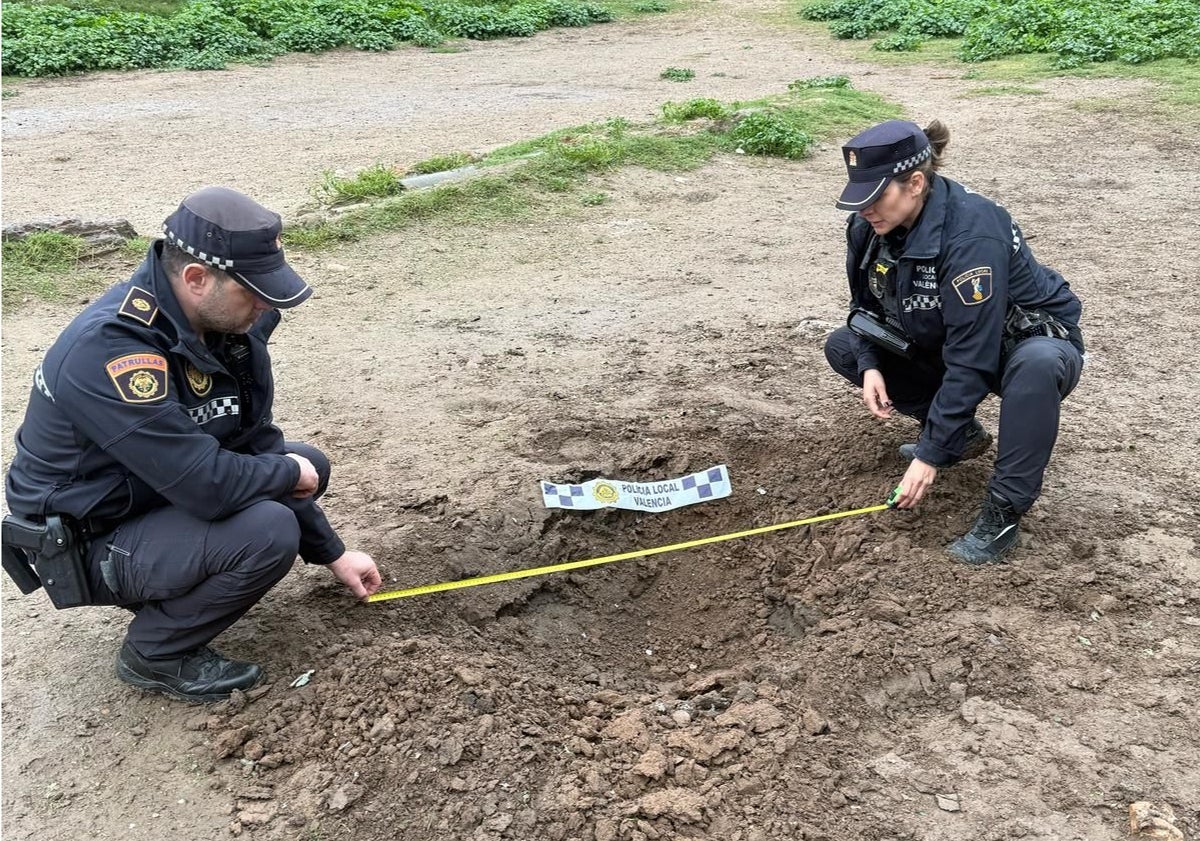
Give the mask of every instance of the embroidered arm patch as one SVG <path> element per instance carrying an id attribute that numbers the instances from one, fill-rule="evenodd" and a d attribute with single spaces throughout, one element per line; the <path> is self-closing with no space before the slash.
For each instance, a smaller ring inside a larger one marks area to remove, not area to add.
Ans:
<path id="1" fill-rule="evenodd" d="M 162 399 L 167 393 L 168 364 L 164 356 L 151 353 L 137 353 L 123 356 L 108 361 L 105 367 L 122 400 L 131 403 L 147 403 Z"/>
<path id="2" fill-rule="evenodd" d="M 992 295 L 992 270 L 990 266 L 975 268 L 961 274 L 951 281 L 951 285 L 965 306 L 974 306 L 986 302 Z"/>

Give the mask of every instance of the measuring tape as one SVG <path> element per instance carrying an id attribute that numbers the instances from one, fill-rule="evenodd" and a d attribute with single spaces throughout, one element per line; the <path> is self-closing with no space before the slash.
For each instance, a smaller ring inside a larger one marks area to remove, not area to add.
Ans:
<path id="1" fill-rule="evenodd" d="M 771 532 L 780 531 L 805 525 L 881 511 L 894 507 L 902 490 L 898 486 L 883 504 L 823 515 L 731 533 L 646 549 L 547 566 L 526 569 L 373 594 L 367 597 L 367 602 L 378 602 L 392 599 L 405 598 L 470 587 L 480 586 L 584 568 L 609 563 L 698 547 Z"/>

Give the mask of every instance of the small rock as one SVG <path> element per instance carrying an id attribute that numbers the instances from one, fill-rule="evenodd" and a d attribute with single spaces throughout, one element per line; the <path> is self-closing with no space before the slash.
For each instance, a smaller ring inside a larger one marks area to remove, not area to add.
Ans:
<path id="1" fill-rule="evenodd" d="M 364 792 L 363 786 L 348 784 L 337 788 L 329 797 L 327 804 L 329 809 L 335 811 L 343 811 L 352 803 L 361 797 Z"/>
<path id="2" fill-rule="evenodd" d="M 692 790 L 675 787 L 653 792 L 642 797 L 637 803 L 635 813 L 650 818 L 666 817 L 678 823 L 700 823 L 704 820 L 703 811 L 704 801 L 700 794 Z"/>
<path id="3" fill-rule="evenodd" d="M 1130 822 L 1130 833 L 1137 839 L 1156 839 L 1156 841 L 1184 841 L 1184 834 L 1175 826 L 1176 818 L 1174 811 L 1169 805 L 1144 801 L 1139 801 L 1131 804 L 1129 808 Z"/>
<path id="4" fill-rule="evenodd" d="M 935 797 L 938 807 L 943 810 L 949 812 L 956 812 L 961 810 L 959 794 L 936 794 Z"/>
<path id="5" fill-rule="evenodd" d="M 454 669 L 454 673 L 466 686 L 476 686 L 482 683 L 484 679 L 483 673 L 478 670 L 463 666 L 459 666 Z"/>
<path id="6" fill-rule="evenodd" d="M 368 734 L 369 739 L 380 740 L 389 738 L 394 734 L 396 725 L 392 715 L 385 715 L 375 722 Z"/>
<path id="7" fill-rule="evenodd" d="M 266 808 L 267 804 L 262 804 L 262 807 L 250 809 L 244 809 L 238 812 L 236 818 L 238 822 L 245 826 L 259 826 L 267 824 L 274 818 L 276 813 L 274 807 Z"/>
<path id="8" fill-rule="evenodd" d="M 609 818 L 601 818 L 596 821 L 594 829 L 595 841 L 616 841 L 617 835 L 617 822 Z"/>
<path id="9" fill-rule="evenodd" d="M 221 759 L 231 756 L 238 751 L 250 736 L 250 729 L 247 725 L 233 730 L 228 730 L 218 736 L 213 745 L 214 754 L 216 758 Z"/>
<path id="10" fill-rule="evenodd" d="M 452 736 L 447 738 L 439 745 L 437 754 L 438 762 L 444 766 L 454 766 L 461 760 L 464 750 L 464 746 L 462 740 L 457 737 Z"/>
<path id="11" fill-rule="evenodd" d="M 265 750 L 261 742 L 254 740 L 249 740 L 243 748 L 243 756 L 247 759 L 254 761 L 261 759 L 265 754 Z"/>
<path id="12" fill-rule="evenodd" d="M 721 726 L 740 726 L 751 732 L 762 733 L 784 726 L 787 722 L 782 713 L 768 701 L 762 700 L 748 703 L 742 702 L 732 705 L 728 710 L 717 717 L 715 723 Z"/>
<path id="13" fill-rule="evenodd" d="M 646 752 L 632 769 L 632 773 L 653 780 L 660 780 L 667 775 L 669 764 L 668 757 L 660 750 L 653 748 Z"/>
<path id="14" fill-rule="evenodd" d="M 622 703 L 624 697 L 619 693 L 612 690 L 600 690 L 593 695 L 593 700 L 606 706 L 616 706 Z"/>
<path id="15" fill-rule="evenodd" d="M 671 713 L 672 719 L 678 727 L 686 727 L 691 723 L 692 717 L 686 710 L 676 710 Z"/>
<path id="16" fill-rule="evenodd" d="M 804 730 L 810 735 L 821 735 L 830 732 L 830 722 L 813 708 L 809 707 L 803 711 L 801 719 Z"/>

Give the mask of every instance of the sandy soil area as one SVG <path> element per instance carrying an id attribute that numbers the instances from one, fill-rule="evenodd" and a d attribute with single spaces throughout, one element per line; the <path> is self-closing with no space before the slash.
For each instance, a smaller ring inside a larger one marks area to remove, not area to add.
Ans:
<path id="1" fill-rule="evenodd" d="M 1128 837 L 1128 805 L 1141 799 L 1169 804 L 1188 839 L 1200 832 L 1200 556 L 1192 485 L 1198 426 L 1186 405 L 1200 384 L 1188 357 L 1199 316 L 1186 223 L 1200 185 L 1200 131 L 1077 107 L 1081 101 L 1145 97 L 1142 83 L 1074 80 L 1039 82 L 1043 95 L 977 97 L 956 69 L 866 65 L 824 40 L 767 22 L 773 6 L 720 0 L 672 16 L 478 45 L 460 53 L 327 54 L 220 73 L 139 73 L 29 82 L 3 106 L 4 221 L 47 215 L 124 216 L 149 235 L 185 192 L 206 182 L 236 185 L 288 214 L 303 204 L 321 169 L 407 161 L 454 149 L 481 150 L 589 119 L 649 116 L 666 98 L 751 98 L 783 90 L 791 79 L 840 72 L 898 102 L 920 123 L 939 116 L 954 130 L 947 173 L 1010 206 L 1042 260 L 1060 268 L 1083 299 L 1090 361 L 1069 403 L 1043 498 L 1025 520 L 1025 544 L 1010 566 L 976 571 L 954 567 L 941 548 L 969 524 L 989 470 L 985 460 L 945 472 L 917 516 L 885 513 L 570 574 L 368 606 L 356 604 L 321 570 L 301 567 L 219 642 L 227 653 L 263 663 L 271 680 L 247 696 L 209 708 L 190 707 L 125 689 L 111 673 L 126 614 L 101 608 L 56 613 L 45 599 L 3 585 L 3 837 L 29 839 L 419 839 L 826 839 L 1117 841 Z M 821 339 L 843 316 L 842 215 L 831 207 L 842 173 L 835 143 L 800 163 L 725 157 L 684 176 L 627 170 L 600 180 L 612 202 L 526 223 L 454 230 L 428 226 L 297 261 L 320 291 L 276 332 L 278 420 L 290 435 L 322 446 L 336 466 L 326 510 L 350 541 L 373 553 L 395 588 L 619 552 L 880 502 L 904 470 L 894 450 L 916 430 L 906 422 L 876 423 L 823 363 Z M 726 462 L 736 489 L 730 499 L 662 515 L 549 513 L 541 507 L 538 479 L 664 478 Z M 40 353 L 79 305 L 6 311 L 3 323 L 4 460 Z M 666 65 L 693 67 L 697 80 L 684 86 L 657 78 Z M 995 430 L 994 400 L 981 417 Z"/>

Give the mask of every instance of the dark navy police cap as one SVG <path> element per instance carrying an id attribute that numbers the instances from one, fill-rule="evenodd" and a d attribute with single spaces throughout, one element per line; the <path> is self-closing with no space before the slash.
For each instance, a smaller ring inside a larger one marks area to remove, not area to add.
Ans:
<path id="1" fill-rule="evenodd" d="M 931 146 L 924 132 L 913 122 L 893 120 L 872 127 L 859 134 L 842 147 L 849 178 L 849 182 L 836 203 L 837 208 L 848 211 L 862 211 L 876 201 L 893 178 L 915 168 L 932 155 Z"/>
<path id="2" fill-rule="evenodd" d="M 228 273 L 246 288 L 276 308 L 288 308 L 300 304 L 312 294 L 312 288 L 286 263 L 280 238 L 282 223 L 280 216 L 237 191 L 223 187 L 206 187 L 187 196 L 176 211 L 167 218 L 164 224 L 165 237 L 198 260 Z"/>

